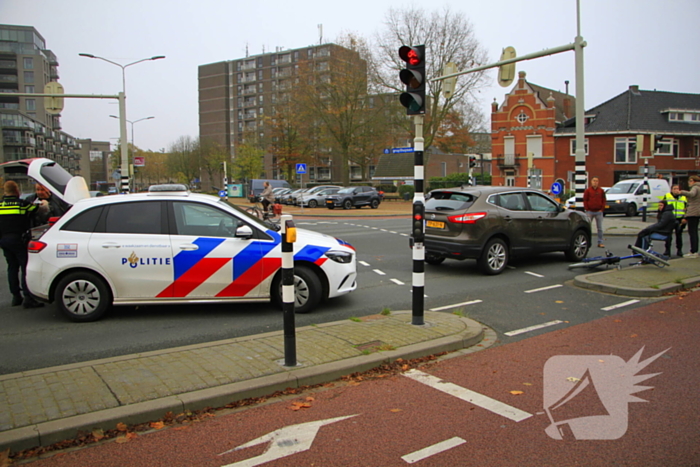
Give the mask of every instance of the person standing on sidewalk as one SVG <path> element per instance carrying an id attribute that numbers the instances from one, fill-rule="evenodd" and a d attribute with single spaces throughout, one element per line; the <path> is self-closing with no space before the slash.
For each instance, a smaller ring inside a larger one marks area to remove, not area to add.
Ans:
<path id="1" fill-rule="evenodd" d="M 589 220 L 592 224 L 594 218 L 596 222 L 598 247 L 603 248 L 603 223 L 604 211 L 606 203 L 606 198 L 604 190 L 599 187 L 599 180 L 596 176 L 591 179 L 591 185 L 584 191 L 583 200 L 584 209 Z"/>
<path id="2" fill-rule="evenodd" d="M 679 194 L 686 196 L 688 202 L 687 205 L 686 218 L 688 227 L 688 231 L 690 239 L 690 252 L 683 256 L 695 258 L 698 257 L 698 226 L 700 219 L 700 183 L 700 176 L 694 175 L 689 178 L 689 191 L 681 190 Z"/>
<path id="3" fill-rule="evenodd" d="M 28 258 L 26 235 L 30 227 L 30 216 L 38 209 L 36 205 L 20 198 L 20 193 L 17 183 L 13 181 L 8 181 L 3 185 L 4 195 L 0 204 L 0 242 L 7 264 L 7 273 L 9 286 L 12 297 L 11 306 L 17 306 L 24 304 L 24 308 L 35 308 L 43 305 L 33 298 L 29 292 L 26 283 L 26 269 Z"/>
<path id="4" fill-rule="evenodd" d="M 682 235 L 687 222 L 685 217 L 687 202 L 687 198 L 680 194 L 680 189 L 679 185 L 673 185 L 670 193 L 668 193 L 661 198 L 662 201 L 666 201 L 672 208 L 675 217 L 677 222 L 674 228 L 676 243 L 677 256 L 681 257 L 683 256 L 682 249 L 683 244 Z M 673 236 L 673 234 L 670 234 L 667 239 L 665 245 L 665 256 L 671 256 L 671 251 Z"/>

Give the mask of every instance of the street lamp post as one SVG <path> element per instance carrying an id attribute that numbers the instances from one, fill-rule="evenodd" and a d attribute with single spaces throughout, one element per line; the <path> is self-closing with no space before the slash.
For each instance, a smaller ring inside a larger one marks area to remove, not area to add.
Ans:
<path id="1" fill-rule="evenodd" d="M 134 124 L 139 122 L 141 121 L 153 119 L 156 118 L 153 116 L 148 116 L 150 117 L 146 117 L 133 121 L 131 121 L 127 119 L 124 120 L 131 125 L 131 144 L 134 151 L 135 151 L 134 134 Z M 119 117 L 114 115 L 110 115 L 111 118 L 119 119 Z M 128 160 L 127 159 L 127 164 L 128 164 Z M 130 172 L 129 175 L 131 175 Z M 128 165 L 126 166 L 129 167 Z"/>
<path id="2" fill-rule="evenodd" d="M 126 107 L 125 100 L 126 96 L 125 87 L 125 69 L 130 66 L 146 61 L 156 60 L 165 58 L 165 56 L 155 56 L 138 60 L 124 65 L 105 58 L 85 53 L 80 53 L 79 56 L 101 60 L 117 66 L 122 69 L 122 89 L 120 101 L 120 144 L 122 148 L 121 161 L 121 193 L 129 193 L 129 181 L 128 146 L 126 126 Z M 132 134 L 133 136 L 133 127 Z"/>

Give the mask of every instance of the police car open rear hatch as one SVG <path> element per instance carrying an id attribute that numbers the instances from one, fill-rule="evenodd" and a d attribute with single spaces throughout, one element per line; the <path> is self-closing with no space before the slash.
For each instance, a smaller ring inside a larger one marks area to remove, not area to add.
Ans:
<path id="1" fill-rule="evenodd" d="M 80 176 L 73 176 L 56 162 L 45 158 L 35 158 L 33 159 L 26 159 L 7 162 L 0 165 L 4 170 L 6 174 L 18 174 L 27 175 L 50 190 L 52 194 L 71 205 L 82 199 L 90 198 L 90 194 L 84 178 Z"/>

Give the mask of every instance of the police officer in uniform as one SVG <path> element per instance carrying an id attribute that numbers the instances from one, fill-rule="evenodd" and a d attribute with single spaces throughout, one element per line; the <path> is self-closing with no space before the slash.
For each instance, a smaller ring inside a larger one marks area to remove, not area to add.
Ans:
<path id="1" fill-rule="evenodd" d="M 681 257 L 683 256 L 682 249 L 683 245 L 682 234 L 687 222 L 685 218 L 687 199 L 684 195 L 681 195 L 679 185 L 673 185 L 671 189 L 671 193 L 668 193 L 660 199 L 672 206 L 673 212 L 677 222 L 674 228 L 676 243 L 677 256 Z M 665 256 L 671 256 L 671 250 L 673 234 L 670 234 L 665 243 Z"/>
<path id="2" fill-rule="evenodd" d="M 35 300 L 29 293 L 26 283 L 26 268 L 28 259 L 26 235 L 30 226 L 30 217 L 39 207 L 25 200 L 20 199 L 20 193 L 17 183 L 13 181 L 7 181 L 4 185 L 4 195 L 0 204 L 0 242 L 8 267 L 7 271 L 10 290 L 12 294 L 12 306 L 18 306 L 24 303 L 24 308 L 35 308 L 43 305 Z"/>

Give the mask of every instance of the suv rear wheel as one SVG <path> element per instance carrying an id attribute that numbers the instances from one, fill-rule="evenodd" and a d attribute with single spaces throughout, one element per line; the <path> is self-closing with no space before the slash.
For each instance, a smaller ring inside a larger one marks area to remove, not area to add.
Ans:
<path id="1" fill-rule="evenodd" d="M 379 201 L 377 199 L 373 199 L 370 204 L 371 209 L 377 209 L 379 205 Z"/>
<path id="2" fill-rule="evenodd" d="M 494 238 L 489 241 L 483 251 L 481 256 L 478 261 L 478 266 L 484 274 L 491 275 L 496 275 L 501 273 L 505 268 L 508 262 L 508 248 L 506 244 L 502 239 Z"/>
<path id="3" fill-rule="evenodd" d="M 351 200 L 348 199 L 343 202 L 343 208 L 347 210 L 351 209 L 352 208 L 352 204 Z"/>

